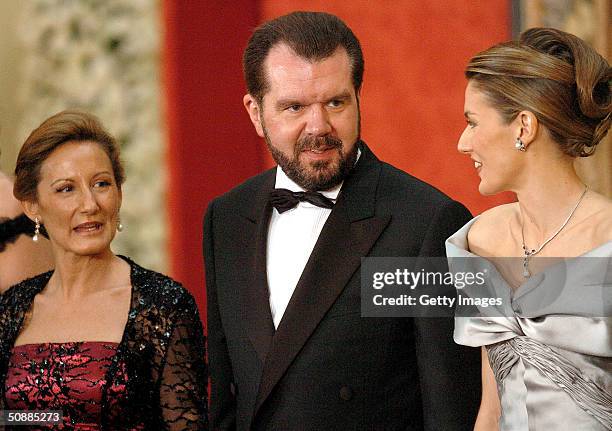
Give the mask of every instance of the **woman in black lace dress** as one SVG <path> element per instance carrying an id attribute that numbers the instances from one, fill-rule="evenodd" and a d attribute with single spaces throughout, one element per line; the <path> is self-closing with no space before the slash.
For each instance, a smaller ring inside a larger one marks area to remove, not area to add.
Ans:
<path id="1" fill-rule="evenodd" d="M 31 238 L 34 233 L 34 224 L 24 215 L 20 204 L 13 196 L 13 181 L 0 170 L 0 294 L 13 284 L 52 268 L 52 257 L 48 241 L 43 238 L 37 243 L 33 243 Z"/>
<path id="2" fill-rule="evenodd" d="M 195 301 L 188 291 L 172 279 L 141 267 L 129 259 L 112 254 L 110 244 L 120 226 L 119 214 L 124 176 L 116 143 L 95 117 L 81 112 L 65 111 L 48 119 L 28 137 L 18 157 L 14 193 L 24 207 L 26 215 L 36 223 L 35 237 L 47 232 L 52 246 L 56 269 L 12 286 L 0 299 L 0 410 L 61 410 L 63 423 L 59 425 L 37 425 L 38 429 L 95 430 L 202 430 L 207 428 L 207 372 L 204 360 L 204 337 Z"/>

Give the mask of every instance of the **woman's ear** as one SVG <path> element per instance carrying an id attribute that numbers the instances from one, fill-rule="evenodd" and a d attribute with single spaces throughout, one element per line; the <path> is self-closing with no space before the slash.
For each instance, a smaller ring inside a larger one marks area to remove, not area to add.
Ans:
<path id="1" fill-rule="evenodd" d="M 37 202 L 29 201 L 20 201 L 22 207 L 26 216 L 32 220 L 34 222 L 36 218 L 42 224 L 43 222 L 41 218 L 39 210 L 39 206 Z"/>
<path id="2" fill-rule="evenodd" d="M 518 124 L 520 127 L 520 133 L 517 137 L 522 141 L 524 146 L 527 147 L 534 141 L 536 137 L 538 132 L 539 124 L 537 117 L 530 111 L 522 111 L 517 115 Z"/>

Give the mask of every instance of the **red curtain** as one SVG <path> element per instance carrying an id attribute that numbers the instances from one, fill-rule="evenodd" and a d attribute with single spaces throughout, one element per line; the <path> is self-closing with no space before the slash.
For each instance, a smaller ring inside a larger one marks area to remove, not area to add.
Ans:
<path id="1" fill-rule="evenodd" d="M 163 63 L 168 131 L 168 159 L 169 173 L 168 206 L 169 243 L 172 276 L 183 282 L 194 294 L 200 305 L 204 308 L 204 288 L 201 249 L 201 218 L 210 200 L 272 164 L 264 144 L 257 138 L 241 103 L 245 92 L 240 63 L 242 51 L 254 27 L 264 20 L 296 10 L 319 10 L 337 14 L 352 28 L 362 43 L 366 68 L 362 98 L 362 136 L 379 157 L 436 186 L 477 213 L 510 199 L 509 195 L 484 198 L 477 191 L 478 179 L 470 159 L 457 153 L 456 144 L 464 125 L 463 115 L 464 67 L 472 54 L 511 37 L 510 0 L 479 2 L 452 0 L 373 2 L 368 0 L 263 0 L 223 2 L 166 0 L 164 7 L 165 46 Z"/>
<path id="2" fill-rule="evenodd" d="M 195 295 L 204 318 L 205 301 L 202 250 L 202 218 L 209 201 L 249 177 L 261 171 L 263 167 L 263 146 L 253 132 L 251 124 L 242 106 L 242 98 L 245 92 L 241 69 L 241 53 L 258 19 L 258 3 L 251 1 L 200 1 L 166 0 L 164 4 L 164 37 L 163 70 L 167 127 L 167 163 L 168 167 L 167 218 L 169 238 L 170 274 L 180 281 Z"/>

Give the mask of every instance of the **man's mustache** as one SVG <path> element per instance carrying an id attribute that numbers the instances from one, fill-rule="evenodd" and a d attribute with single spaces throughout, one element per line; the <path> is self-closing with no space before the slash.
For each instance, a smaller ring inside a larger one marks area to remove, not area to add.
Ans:
<path id="1" fill-rule="evenodd" d="M 342 141 L 339 139 L 331 136 L 327 136 L 319 137 L 308 136 L 298 140 L 295 150 L 297 155 L 303 151 L 326 149 L 342 149 Z"/>

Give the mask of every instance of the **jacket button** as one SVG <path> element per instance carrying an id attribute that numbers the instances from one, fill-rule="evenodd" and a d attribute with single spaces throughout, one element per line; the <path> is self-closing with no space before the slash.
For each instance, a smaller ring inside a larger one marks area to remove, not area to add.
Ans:
<path id="1" fill-rule="evenodd" d="M 347 386 L 343 386 L 340 390 L 339 393 L 339 397 L 343 400 L 347 401 L 353 398 L 353 392 L 351 388 Z"/>
<path id="2" fill-rule="evenodd" d="M 231 396 L 236 396 L 237 392 L 237 389 L 235 383 L 231 382 L 230 385 L 230 393 L 233 395 Z"/>

